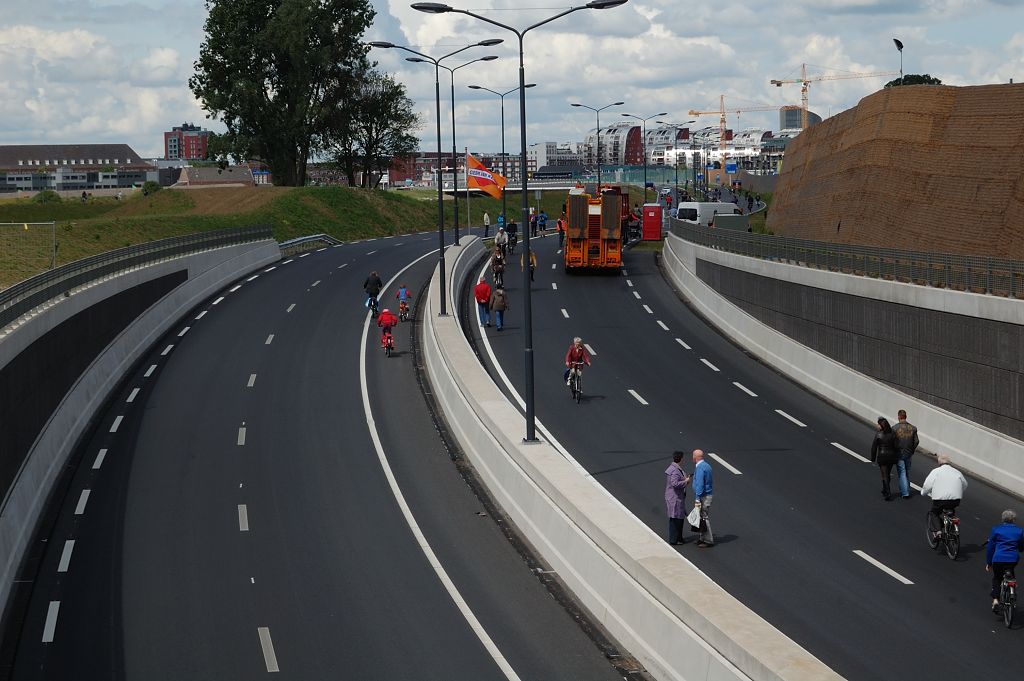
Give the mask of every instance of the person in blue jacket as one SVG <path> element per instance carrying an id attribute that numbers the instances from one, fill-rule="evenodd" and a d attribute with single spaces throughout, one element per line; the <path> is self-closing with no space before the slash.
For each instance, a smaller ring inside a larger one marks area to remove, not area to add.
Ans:
<path id="1" fill-rule="evenodd" d="M 702 548 L 713 547 L 714 539 L 709 520 L 709 513 L 713 498 L 712 471 L 710 464 L 704 460 L 704 451 L 697 449 L 692 452 L 692 459 L 695 466 L 692 478 L 692 485 L 695 497 L 695 506 L 699 511 L 701 522 L 697 547 Z"/>
<path id="2" fill-rule="evenodd" d="M 1024 530 L 1016 524 L 1016 513 L 1012 510 L 1004 510 L 1001 515 L 1001 524 L 993 527 L 988 540 L 986 550 L 986 571 L 992 573 L 992 586 L 990 595 L 992 599 L 992 611 L 997 612 L 999 604 L 999 592 L 1003 576 L 1007 570 L 1011 570 L 1018 564 L 1020 553 L 1024 548 Z"/>

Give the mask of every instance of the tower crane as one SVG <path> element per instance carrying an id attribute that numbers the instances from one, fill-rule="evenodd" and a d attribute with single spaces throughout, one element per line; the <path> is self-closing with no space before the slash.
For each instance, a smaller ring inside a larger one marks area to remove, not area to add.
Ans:
<path id="1" fill-rule="evenodd" d="M 712 114 L 718 114 L 720 117 L 719 123 L 720 131 L 720 136 L 719 145 L 721 158 L 724 166 L 726 143 L 727 113 L 736 113 L 737 115 L 744 112 L 767 111 L 778 110 L 780 106 L 756 106 L 737 108 L 726 108 L 724 94 L 720 96 L 720 106 L 718 110 L 710 111 L 689 110 L 687 115 L 694 116 L 698 116 Z"/>
<path id="2" fill-rule="evenodd" d="M 801 96 L 802 128 L 806 130 L 808 126 L 808 91 L 810 83 L 814 82 L 849 79 L 876 77 L 885 77 L 899 75 L 899 72 L 886 71 L 882 72 L 858 73 L 850 73 L 831 75 L 824 75 L 808 77 L 806 70 L 807 64 L 801 64 L 801 74 L 799 79 L 771 79 L 770 84 L 780 87 L 784 84 L 801 84 Z"/>

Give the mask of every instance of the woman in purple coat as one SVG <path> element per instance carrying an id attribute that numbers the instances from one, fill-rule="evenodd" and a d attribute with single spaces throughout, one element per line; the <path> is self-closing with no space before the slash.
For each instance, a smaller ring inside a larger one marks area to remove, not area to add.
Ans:
<path id="1" fill-rule="evenodd" d="M 683 531 L 687 513 L 685 501 L 686 488 L 690 480 L 689 476 L 683 471 L 680 463 L 684 457 L 684 453 L 680 451 L 675 451 L 672 456 L 672 462 L 665 471 L 666 479 L 665 498 L 669 520 L 669 536 L 668 540 L 671 545 L 683 544 Z"/>

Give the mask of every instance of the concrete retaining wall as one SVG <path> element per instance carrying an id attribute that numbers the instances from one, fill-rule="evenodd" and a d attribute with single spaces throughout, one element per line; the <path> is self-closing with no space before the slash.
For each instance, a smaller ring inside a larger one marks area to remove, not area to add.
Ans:
<path id="1" fill-rule="evenodd" d="M 717 586 L 548 443 L 523 443 L 523 417 L 503 395 L 480 364 L 460 328 L 457 313 L 438 318 L 440 273 L 435 269 L 424 313 L 423 353 L 432 388 L 451 431 L 498 503 L 527 538 L 591 613 L 658 679 L 678 681 L 770 680 L 827 681 L 841 677 Z M 446 291 L 457 292 L 484 250 L 476 237 L 467 237 L 449 251 L 450 272 Z M 456 311 L 457 300 L 449 299 L 450 311 Z"/>
<path id="2" fill-rule="evenodd" d="M 922 446 L 931 451 L 949 453 L 959 466 L 1013 493 L 1024 494 L 1024 443 L 905 393 L 848 367 L 766 325 L 708 286 L 698 275 L 700 261 L 808 287 L 866 298 L 871 300 L 1011 324 L 1022 324 L 1024 305 L 1020 301 L 836 273 L 732 254 L 700 246 L 669 234 L 662 256 L 668 276 L 694 306 L 724 333 L 765 362 L 811 390 L 871 423 L 880 415 L 894 416 L 899 408 L 907 409 L 919 431 Z"/>
<path id="3" fill-rule="evenodd" d="M 51 416 L 33 445 L 0 508 L 0 603 L 6 607 L 15 576 L 52 488 L 64 464 L 110 393 L 136 361 L 190 309 L 237 278 L 281 258 L 276 241 L 266 241 L 216 249 L 143 267 L 84 287 L 21 320 L 0 339 L 0 366 L 4 366 L 35 340 L 65 320 L 106 298 L 185 267 L 188 271 L 188 280 L 160 299 L 119 334 L 85 370 Z"/>

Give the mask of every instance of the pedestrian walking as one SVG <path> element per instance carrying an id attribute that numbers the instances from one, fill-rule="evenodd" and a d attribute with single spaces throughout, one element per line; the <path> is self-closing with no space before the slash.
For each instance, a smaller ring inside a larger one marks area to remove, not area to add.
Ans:
<path id="1" fill-rule="evenodd" d="M 530 247 L 529 254 L 530 282 L 534 282 L 534 276 L 537 265 L 537 257 L 535 252 Z M 523 270 L 525 262 L 524 261 L 526 253 L 521 255 L 520 261 L 521 271 Z"/>
<path id="2" fill-rule="evenodd" d="M 898 422 L 893 428 L 896 440 L 896 447 L 900 457 L 897 463 L 897 469 L 899 492 L 901 499 L 909 499 L 911 495 L 909 484 L 909 475 L 911 467 L 911 459 L 919 444 L 917 428 L 908 422 L 906 411 L 901 409 L 898 413 Z"/>
<path id="3" fill-rule="evenodd" d="M 665 471 L 666 480 L 665 499 L 669 521 L 668 542 L 672 545 L 682 544 L 684 542 L 683 533 L 684 525 L 687 514 L 685 504 L 686 488 L 691 479 L 682 468 L 681 462 L 684 456 L 683 451 L 674 451 L 672 457 L 672 462 Z"/>
<path id="4" fill-rule="evenodd" d="M 478 306 L 478 310 L 479 322 L 481 326 L 490 327 L 490 312 L 489 305 L 492 292 L 491 288 L 487 283 L 485 277 L 481 276 L 478 283 L 474 289 L 474 297 Z"/>
<path id="5" fill-rule="evenodd" d="M 487 238 L 489 235 L 490 220 L 489 213 L 485 211 L 483 217 L 484 233 L 483 237 Z"/>
<path id="6" fill-rule="evenodd" d="M 695 500 L 695 508 L 699 514 L 699 534 L 697 546 L 701 548 L 713 547 L 714 539 L 709 520 L 709 514 L 713 496 L 713 477 L 711 465 L 704 459 L 704 452 L 698 449 L 693 451 L 692 458 L 694 464 L 693 485 Z"/>
<path id="7" fill-rule="evenodd" d="M 892 428 L 885 417 L 878 417 L 877 422 L 877 431 L 872 443 L 870 460 L 878 465 L 880 470 L 882 485 L 881 493 L 885 501 L 892 501 L 892 496 L 890 486 L 890 481 L 892 468 L 897 463 L 899 456 L 896 446 L 896 439 Z"/>
<path id="8" fill-rule="evenodd" d="M 492 293 L 489 302 L 489 308 L 494 314 L 496 330 L 500 332 L 503 328 L 503 316 L 505 311 L 507 311 L 509 307 L 504 287 L 496 287 Z"/>
<path id="9" fill-rule="evenodd" d="M 537 221 L 539 229 L 541 234 L 546 234 L 546 229 L 548 217 L 545 211 L 541 210 L 541 211 L 537 217 Z"/>

